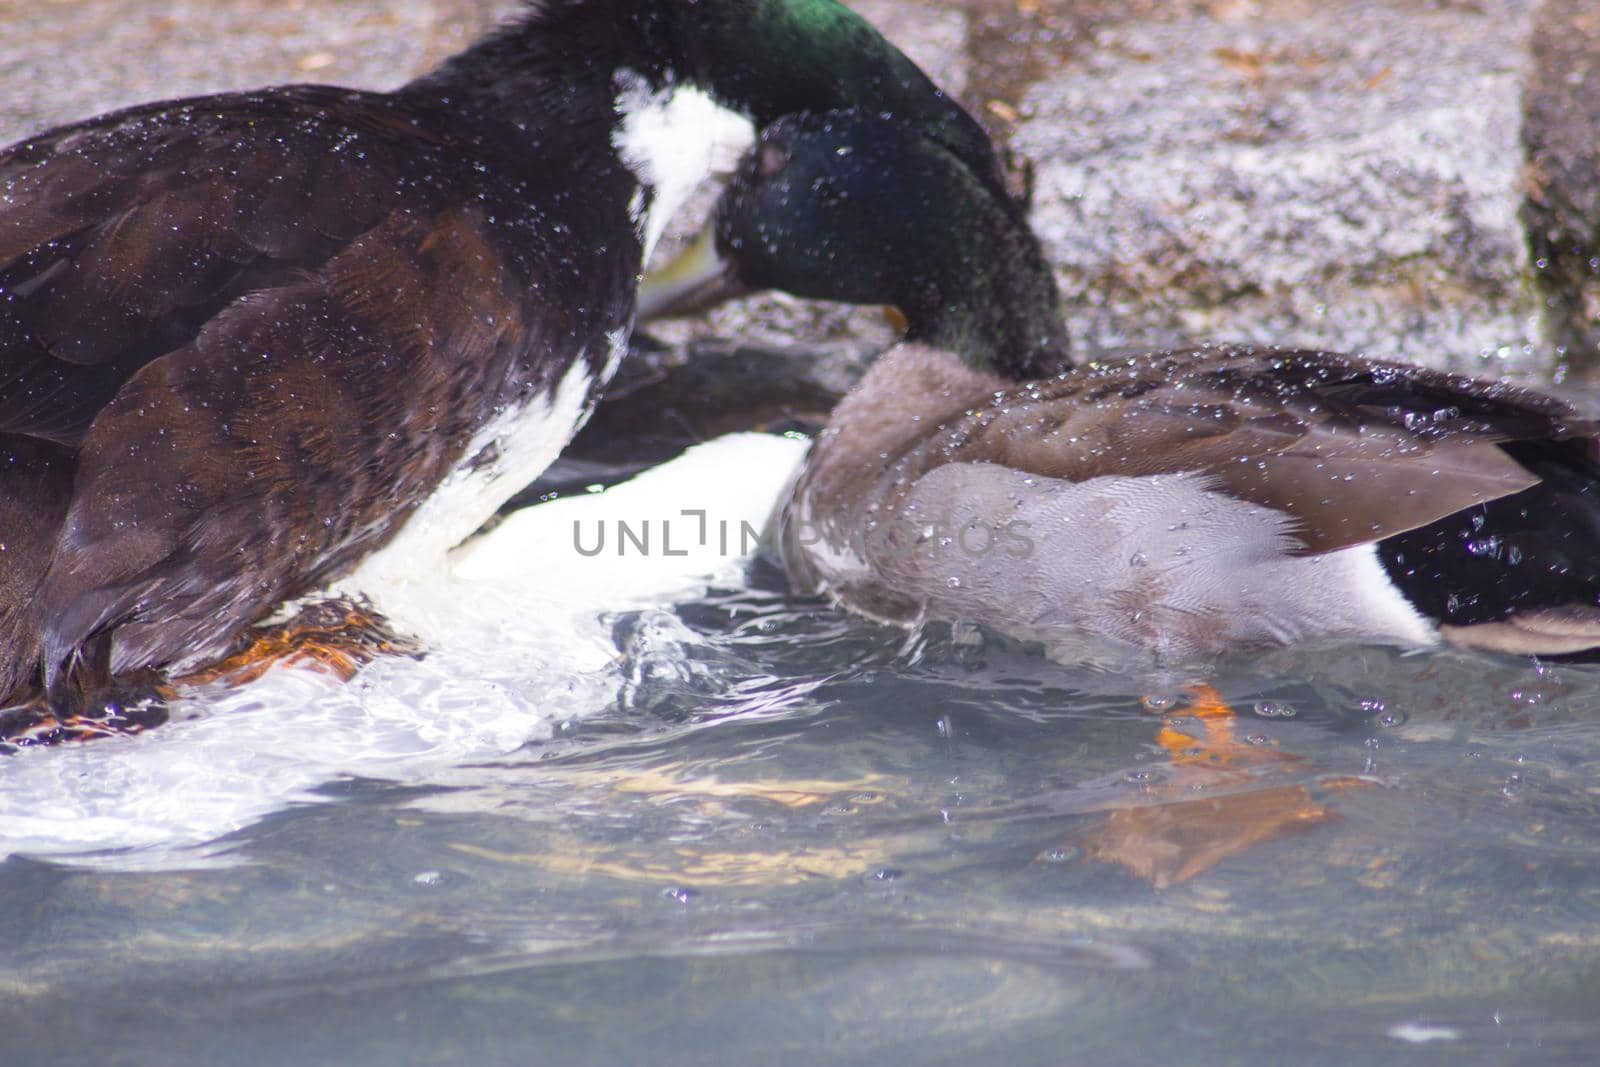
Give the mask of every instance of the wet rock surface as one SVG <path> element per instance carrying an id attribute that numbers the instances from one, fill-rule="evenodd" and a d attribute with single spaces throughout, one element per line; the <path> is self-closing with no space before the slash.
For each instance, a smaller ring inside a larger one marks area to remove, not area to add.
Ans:
<path id="1" fill-rule="evenodd" d="M 1164 345 L 1199 336 L 1339 348 L 1474 370 L 1482 353 L 1518 369 L 1538 362 L 1540 338 L 1527 301 L 1528 259 L 1520 225 L 1519 70 L 1530 31 L 1530 4 L 1513 1 L 1475 9 L 1362 3 L 1219 5 L 1178 18 L 1098 24 L 1070 65 L 1025 90 L 1012 145 L 1036 164 L 1035 223 L 1077 311 L 1070 317 L 1085 348 Z"/>
<path id="2" fill-rule="evenodd" d="M 1086 356 L 1110 347 L 1227 339 L 1339 348 L 1470 371 L 1592 382 L 1600 375 L 1600 15 L 1588 0 L 1196 0 L 1175 4 L 1097 0 L 863 0 L 859 8 L 974 110 L 1032 179 L 1034 220 L 1060 276 L 1075 343 Z M 147 4 L 141 0 L 66 0 L 0 6 L 0 142 L 102 110 L 147 99 L 299 80 L 389 88 L 455 50 L 518 5 L 506 0 L 380 0 Z M 768 344 L 820 341 L 869 353 L 892 337 L 877 314 L 767 297 L 659 330 L 670 341 L 710 333 Z"/>
<path id="3" fill-rule="evenodd" d="M 1574 354 L 1591 381 L 1600 375 L 1596 353 L 1600 353 L 1600 8 L 1590 0 L 1547 0 L 1538 14 L 1532 48 L 1532 72 L 1527 86 L 1524 140 L 1526 155 L 1526 200 L 1523 213 L 1540 293 L 1545 299 L 1543 314 L 1547 339 Z"/>
<path id="4" fill-rule="evenodd" d="M 141 101 L 293 82 L 312 82 L 389 88 L 465 46 L 514 3 L 479 0 L 375 0 L 262 2 L 258 0 L 181 0 L 159 3 L 123 0 L 58 0 L 47 3 L 0 3 L 0 142 L 9 143 L 38 130 Z"/>

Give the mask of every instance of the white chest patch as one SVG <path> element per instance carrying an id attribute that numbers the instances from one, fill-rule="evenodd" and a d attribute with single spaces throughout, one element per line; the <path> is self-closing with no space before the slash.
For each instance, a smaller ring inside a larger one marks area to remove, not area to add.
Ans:
<path id="1" fill-rule="evenodd" d="M 501 413 L 478 431 L 464 453 L 468 460 L 441 483 L 382 550 L 367 558 L 354 573 L 337 584 L 335 592 L 363 597 L 403 629 L 422 634 L 449 594 L 445 556 L 484 525 L 506 500 L 533 481 L 554 460 L 586 418 L 594 381 L 583 358 L 576 358 L 552 391 Z M 668 221 L 701 182 L 714 173 L 730 171 L 754 140 L 755 128 L 746 116 L 719 105 L 702 90 L 683 84 L 655 89 L 635 71 L 619 71 L 614 107 L 620 119 L 613 136 L 613 148 L 641 185 L 628 205 L 647 260 Z M 626 330 L 619 329 L 606 336 L 609 349 L 601 378 L 610 378 L 626 350 Z"/>
<path id="2" fill-rule="evenodd" d="M 392 540 L 336 585 L 336 592 L 363 597 L 403 628 L 412 623 L 413 633 L 426 629 L 417 612 L 429 613 L 447 585 L 446 554 L 481 528 L 509 498 L 535 480 L 553 462 L 588 415 L 593 377 L 580 353 L 551 392 L 533 397 L 525 406 L 506 409 L 479 430 L 468 444 L 463 461 L 410 517 Z M 611 376 L 627 349 L 627 331 L 618 328 L 607 335 L 608 350 L 603 375 Z"/>
<path id="3" fill-rule="evenodd" d="M 653 89 L 644 77 L 630 70 L 618 71 L 615 110 L 621 120 L 613 134 L 613 145 L 620 159 L 652 194 L 648 197 L 636 197 L 630 207 L 648 259 L 666 224 L 707 176 L 731 171 L 742 154 L 755 142 L 755 127 L 748 117 L 720 104 L 698 87 L 680 84 Z"/>

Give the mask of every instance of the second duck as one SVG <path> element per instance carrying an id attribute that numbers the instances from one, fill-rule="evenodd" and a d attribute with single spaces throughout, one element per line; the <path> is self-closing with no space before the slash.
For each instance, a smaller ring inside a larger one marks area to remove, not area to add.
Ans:
<path id="1" fill-rule="evenodd" d="M 815 298 L 896 305 L 909 322 L 908 339 L 877 360 L 817 440 L 779 519 L 779 545 L 792 582 L 878 620 L 965 619 L 1072 650 L 1088 638 L 1168 661 L 1298 641 L 1354 639 L 1553 655 L 1600 649 L 1600 430 L 1560 399 L 1501 384 L 1335 353 L 1226 345 L 1154 353 L 1071 366 L 1051 273 L 1019 209 L 939 145 L 898 123 L 845 114 L 785 120 L 768 129 L 721 201 L 696 267 L 672 270 L 672 305 L 767 286 Z"/>

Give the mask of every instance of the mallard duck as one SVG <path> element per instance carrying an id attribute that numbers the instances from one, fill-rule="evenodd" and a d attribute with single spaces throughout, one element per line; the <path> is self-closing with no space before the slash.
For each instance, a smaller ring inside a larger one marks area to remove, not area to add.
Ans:
<path id="1" fill-rule="evenodd" d="M 542 470 L 582 421 L 625 349 L 640 268 L 668 215 L 719 159 L 731 165 L 759 127 L 791 111 L 858 105 L 901 116 L 998 186 L 1000 169 L 980 127 L 865 22 L 831 0 L 546 0 L 432 72 L 390 93 L 304 85 L 148 104 L 47 132 L 0 151 L 0 706 L 42 691 L 69 705 L 115 676 L 196 666 L 223 654 L 240 630 L 286 601 L 361 567 L 385 574 L 432 566 Z"/>
<path id="2" fill-rule="evenodd" d="M 653 313 L 752 287 L 774 287 L 821 299 L 894 304 L 910 323 L 906 341 L 880 357 L 830 417 L 780 514 L 778 542 L 791 581 L 878 620 L 968 619 L 1052 645 L 1075 646 L 1086 636 L 1170 663 L 1239 649 L 1321 639 L 1457 645 L 1522 653 L 1569 654 L 1600 648 L 1600 429 L 1559 399 L 1507 385 L 1330 352 L 1218 345 L 1070 365 L 1051 274 L 1019 210 L 949 152 L 903 125 L 857 115 L 788 118 L 769 127 L 729 186 L 695 252 L 648 290 Z"/>

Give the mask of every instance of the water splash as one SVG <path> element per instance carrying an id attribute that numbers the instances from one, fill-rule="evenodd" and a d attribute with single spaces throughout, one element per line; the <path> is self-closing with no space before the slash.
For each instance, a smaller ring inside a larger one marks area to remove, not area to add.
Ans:
<path id="1" fill-rule="evenodd" d="M 463 763 L 499 756 L 552 734 L 557 726 L 616 706 L 627 680 L 613 636 L 615 612 L 649 608 L 704 594 L 709 580 L 738 586 L 747 557 L 722 553 L 715 541 L 688 553 L 585 558 L 572 548 L 571 524 L 703 509 L 711 516 L 761 525 L 805 449 L 803 442 L 761 435 L 739 435 L 711 442 L 606 493 L 559 500 L 520 512 L 458 554 L 452 573 L 421 574 L 387 588 L 365 590 L 398 628 L 423 637 L 426 656 L 374 662 L 348 685 L 304 670 L 277 669 L 240 690 L 180 702 L 169 724 L 146 734 L 84 745 L 29 749 L 0 762 L 0 854 L 44 855 L 121 868 L 183 866 L 229 862 L 223 836 L 295 803 L 326 800 L 317 789 L 340 779 L 366 777 L 429 784 Z"/>

